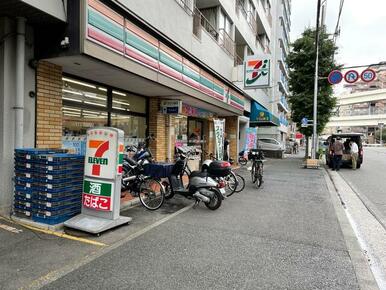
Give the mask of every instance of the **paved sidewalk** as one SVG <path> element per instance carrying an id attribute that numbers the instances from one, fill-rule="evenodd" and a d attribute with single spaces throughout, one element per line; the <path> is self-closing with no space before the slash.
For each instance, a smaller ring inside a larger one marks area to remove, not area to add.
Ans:
<path id="1" fill-rule="evenodd" d="M 87 263 L 46 286 L 49 289 L 237 289 L 359 289 L 355 272 L 324 176 L 324 171 L 300 169 L 301 159 L 288 158 L 283 160 L 269 160 L 265 175 L 265 184 L 258 190 L 251 185 L 248 172 L 244 172 L 247 183 L 245 191 L 235 195 L 224 201 L 223 205 L 218 211 L 210 211 L 203 206 L 185 211 L 166 222 Z"/>

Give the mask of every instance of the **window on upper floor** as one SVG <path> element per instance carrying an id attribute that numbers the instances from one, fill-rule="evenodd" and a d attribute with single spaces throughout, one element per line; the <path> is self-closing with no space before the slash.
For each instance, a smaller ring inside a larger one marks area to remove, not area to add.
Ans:
<path id="1" fill-rule="evenodd" d="M 232 30 L 232 24 L 231 20 L 225 13 L 223 9 L 220 9 L 219 24 L 219 30 L 223 29 L 230 37 Z"/>

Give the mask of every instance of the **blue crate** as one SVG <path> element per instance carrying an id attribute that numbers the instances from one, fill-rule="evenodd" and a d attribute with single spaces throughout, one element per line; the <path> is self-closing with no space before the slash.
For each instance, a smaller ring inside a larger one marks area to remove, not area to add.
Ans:
<path id="1" fill-rule="evenodd" d="M 60 201 L 64 201 L 75 197 L 81 197 L 82 195 L 82 190 L 77 189 L 72 191 L 54 193 L 48 192 L 36 192 L 33 194 L 33 198 L 38 200 L 54 202 Z"/>
<path id="2" fill-rule="evenodd" d="M 20 186 L 15 185 L 15 191 L 27 193 L 32 194 L 34 190 L 33 188 L 28 188 Z"/>
<path id="3" fill-rule="evenodd" d="M 14 208 L 16 208 L 26 210 L 32 210 L 33 204 L 33 202 L 31 201 L 22 201 L 15 199 L 14 202 Z"/>
<path id="4" fill-rule="evenodd" d="M 34 178 L 34 182 L 39 186 L 41 185 L 54 184 L 69 184 L 69 183 L 73 184 L 82 183 L 83 181 L 83 176 L 77 175 L 72 177 L 62 178 L 56 178 L 50 179 L 38 176 Z"/>
<path id="5" fill-rule="evenodd" d="M 15 181 L 15 191 L 21 191 L 29 193 L 32 193 L 34 191 L 35 187 L 34 183 L 27 183 L 18 181 Z"/>
<path id="6" fill-rule="evenodd" d="M 36 222 L 52 225 L 62 223 L 74 216 L 80 213 L 80 211 L 77 211 L 63 215 L 51 217 L 37 215 L 35 214 L 32 215 L 32 220 Z"/>
<path id="7" fill-rule="evenodd" d="M 35 183 L 34 185 L 34 189 L 38 191 L 42 191 L 51 192 L 56 193 L 54 192 L 69 191 L 76 189 L 82 190 L 82 181 L 75 181 L 77 182 L 59 183 Z"/>
<path id="8" fill-rule="evenodd" d="M 71 206 L 67 206 L 66 208 L 58 210 L 52 209 L 40 209 L 34 208 L 33 212 L 34 214 L 35 215 L 39 217 L 51 217 L 63 215 L 73 212 L 77 212 L 76 211 L 80 212 L 81 208 L 81 203 L 77 204 L 75 204 Z"/>
<path id="9" fill-rule="evenodd" d="M 65 153 L 67 154 L 44 154 L 38 155 L 38 159 L 39 163 L 52 164 L 50 163 L 55 164 L 60 163 L 58 164 L 67 163 L 84 163 L 84 155 L 74 154 L 69 154 Z"/>
<path id="10" fill-rule="evenodd" d="M 20 184 L 21 186 L 25 186 L 25 184 L 32 184 L 36 182 L 37 182 L 36 178 L 32 177 L 32 175 L 31 173 L 31 177 L 25 177 L 19 176 L 15 176 L 14 180 L 15 182 L 15 184 Z"/>
<path id="11" fill-rule="evenodd" d="M 19 191 L 15 191 L 14 195 L 14 199 L 16 200 L 23 201 L 27 201 L 32 202 L 32 200 L 34 197 L 35 193 L 32 192 L 30 193 L 23 192 Z"/>
<path id="12" fill-rule="evenodd" d="M 81 206 L 81 199 L 78 195 L 77 197 L 71 199 L 60 201 L 54 201 L 56 202 L 48 201 L 34 200 L 33 205 L 32 205 L 34 209 L 50 211 L 54 211 L 65 210 L 69 208 L 72 208 L 76 206 Z"/>
<path id="13" fill-rule="evenodd" d="M 32 217 L 33 212 L 31 210 L 27 210 L 15 208 L 13 210 L 13 214 L 18 217 L 24 218 L 31 219 Z"/>
<path id="14" fill-rule="evenodd" d="M 36 175 L 35 172 L 31 171 L 15 171 L 15 177 L 30 179 L 33 179 L 35 176 Z"/>
<path id="15" fill-rule="evenodd" d="M 37 163 L 33 165 L 36 172 L 44 173 L 48 173 L 58 171 L 83 171 L 84 164 L 65 164 L 53 165 L 47 164 Z"/>
<path id="16" fill-rule="evenodd" d="M 32 171 L 35 169 L 35 164 L 34 162 L 30 162 L 20 161 L 15 160 L 15 165 L 14 167 L 15 171 L 24 171 L 24 172 L 29 170 Z"/>
<path id="17" fill-rule="evenodd" d="M 144 173 L 146 176 L 150 176 L 154 178 L 165 178 L 167 177 L 171 174 L 174 164 L 164 163 L 150 163 L 144 166 Z"/>
<path id="18" fill-rule="evenodd" d="M 79 180 L 79 179 L 83 180 L 83 171 L 82 173 L 75 171 L 71 171 L 67 173 L 58 174 L 54 173 L 53 174 L 41 173 L 37 173 L 33 175 L 40 180 L 46 180 L 42 182 L 45 182 L 60 180 L 65 180 L 69 179 L 74 180 Z"/>

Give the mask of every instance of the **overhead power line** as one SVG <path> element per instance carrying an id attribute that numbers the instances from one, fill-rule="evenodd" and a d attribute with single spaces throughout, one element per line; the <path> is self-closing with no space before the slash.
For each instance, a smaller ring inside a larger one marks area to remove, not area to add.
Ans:
<path id="1" fill-rule="evenodd" d="M 340 3 L 338 17 L 336 25 L 334 34 L 333 39 L 334 39 L 334 43 L 336 42 L 336 38 L 340 35 L 340 27 L 339 25 L 341 16 L 344 3 L 344 0 L 341 0 Z"/>

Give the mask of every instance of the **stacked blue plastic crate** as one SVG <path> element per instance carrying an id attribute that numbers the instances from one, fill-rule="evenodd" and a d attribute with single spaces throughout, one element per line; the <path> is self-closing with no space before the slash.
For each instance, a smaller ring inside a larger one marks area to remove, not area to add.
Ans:
<path id="1" fill-rule="evenodd" d="M 15 214 L 29 216 L 35 221 L 50 224 L 56 224 L 62 222 L 79 213 L 81 208 L 82 184 L 83 178 L 84 156 L 50 151 L 39 151 L 35 154 L 26 154 L 26 151 L 19 151 L 15 155 Z M 23 160 L 23 154 L 29 156 Z"/>

